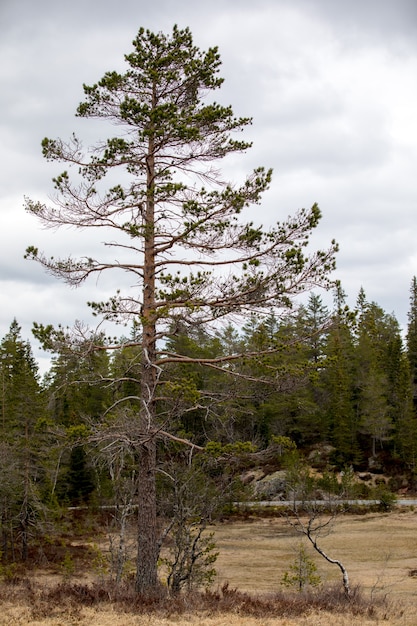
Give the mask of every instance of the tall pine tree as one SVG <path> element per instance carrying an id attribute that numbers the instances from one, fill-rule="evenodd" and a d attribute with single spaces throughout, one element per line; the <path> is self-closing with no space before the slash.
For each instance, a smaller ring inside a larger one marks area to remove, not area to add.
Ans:
<path id="1" fill-rule="evenodd" d="M 84 87 L 85 97 L 76 114 L 83 119 L 98 119 L 117 128 L 115 135 L 86 151 L 75 135 L 69 141 L 46 139 L 41 143 L 46 159 L 63 163 L 65 168 L 54 180 L 57 195 L 54 207 L 28 200 L 27 209 L 47 227 L 72 226 L 111 231 L 106 250 L 117 251 L 117 261 L 105 254 L 99 260 L 91 256 L 79 260 L 48 258 L 31 245 L 26 256 L 37 260 L 51 273 L 74 286 L 97 274 L 127 272 L 134 289 L 117 293 L 106 302 L 92 303 L 95 314 L 121 322 L 134 320 L 140 328 L 141 369 L 137 395 L 141 404 L 130 436 L 136 449 L 139 477 L 138 547 L 136 585 L 138 592 L 153 593 L 157 587 L 158 538 L 156 516 L 156 466 L 157 440 L 174 436 L 166 410 L 169 394 L 164 392 L 164 370 L 172 363 L 222 368 L 231 373 L 230 362 L 238 363 L 237 355 L 229 354 L 216 361 L 199 356 L 192 359 L 181 353 L 167 351 L 164 346 L 177 327 L 208 326 L 222 319 L 246 317 L 251 310 L 264 317 L 274 308 L 286 308 L 292 297 L 316 284 L 326 285 L 328 273 L 334 268 L 335 243 L 326 250 L 309 252 L 307 247 L 312 229 L 319 223 L 320 211 L 317 204 L 268 229 L 243 219 L 242 212 L 258 204 L 271 179 L 271 172 L 259 167 L 238 185 L 225 183 L 217 168 L 221 158 L 248 150 L 250 144 L 239 135 L 252 120 L 234 116 L 231 106 L 218 105 L 209 94 L 220 87 L 223 81 L 219 76 L 220 58 L 216 47 L 202 53 L 193 43 L 191 32 L 174 27 L 170 36 L 141 29 L 133 42 L 133 51 L 125 57 L 128 66 L 125 73 L 109 72 L 96 84 Z M 164 415 L 158 414 L 162 398 Z"/>

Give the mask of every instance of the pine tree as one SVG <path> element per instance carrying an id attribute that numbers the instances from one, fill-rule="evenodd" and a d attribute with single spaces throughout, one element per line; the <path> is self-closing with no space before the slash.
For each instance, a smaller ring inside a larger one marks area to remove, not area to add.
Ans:
<path id="1" fill-rule="evenodd" d="M 231 107 L 218 104 L 207 95 L 220 87 L 223 81 L 219 76 L 220 58 L 216 47 L 202 53 L 193 43 L 191 31 L 174 27 L 170 36 L 141 29 L 133 42 L 133 51 L 125 57 L 128 67 L 125 73 L 109 72 L 96 84 L 84 87 L 85 97 L 76 114 L 84 119 L 100 119 L 117 127 L 117 134 L 86 152 L 77 136 L 68 141 L 43 139 L 43 154 L 48 160 L 62 162 L 68 168 L 54 179 L 57 196 L 53 207 L 27 200 L 27 210 L 48 227 L 69 226 L 112 230 L 113 238 L 106 245 L 119 252 L 119 260 L 87 258 L 79 260 L 49 258 L 30 245 L 26 256 L 38 260 L 49 272 L 75 286 L 104 271 L 128 273 L 136 287 L 130 292 L 120 291 L 106 302 L 90 303 L 97 316 L 126 323 L 134 320 L 140 328 L 141 371 L 139 385 L 140 411 L 130 435 L 137 452 L 139 493 L 138 544 L 136 590 L 149 593 L 156 589 L 158 550 L 155 479 L 157 439 L 171 437 L 168 409 L 169 393 L 164 393 L 164 371 L 171 363 L 198 364 L 227 370 L 230 363 L 239 363 L 238 355 L 230 354 L 215 361 L 202 357 L 191 359 L 184 354 L 164 350 L 165 341 L 176 332 L 176 327 L 208 326 L 232 315 L 235 319 L 255 310 L 259 316 L 268 315 L 272 308 L 288 307 L 291 297 L 316 284 L 326 285 L 328 273 L 334 266 L 335 243 L 327 251 L 306 252 L 310 234 L 321 219 L 317 204 L 270 229 L 242 220 L 242 211 L 258 204 L 271 179 L 271 172 L 259 167 L 239 185 L 226 184 L 216 169 L 220 158 L 248 150 L 250 143 L 234 136 L 250 124 L 251 119 L 235 117 Z M 120 183 L 115 183 L 116 171 L 120 171 Z M 162 399 L 165 412 L 158 416 Z"/>

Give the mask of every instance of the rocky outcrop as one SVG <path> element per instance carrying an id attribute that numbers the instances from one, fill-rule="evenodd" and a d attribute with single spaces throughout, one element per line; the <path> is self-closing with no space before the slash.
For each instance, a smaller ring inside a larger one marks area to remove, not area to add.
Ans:
<path id="1" fill-rule="evenodd" d="M 287 480 L 286 475 L 286 471 L 282 470 L 279 470 L 252 482 L 253 489 L 253 493 L 256 499 L 272 500 L 280 500 L 285 498 Z"/>

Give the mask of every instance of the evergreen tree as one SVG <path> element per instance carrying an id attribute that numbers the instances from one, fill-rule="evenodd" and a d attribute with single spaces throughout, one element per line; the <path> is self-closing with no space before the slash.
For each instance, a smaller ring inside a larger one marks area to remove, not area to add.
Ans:
<path id="1" fill-rule="evenodd" d="M 345 295 L 340 285 L 336 288 L 335 299 L 335 309 L 331 326 L 329 330 L 326 349 L 328 360 L 326 369 L 322 374 L 323 386 L 325 390 L 324 404 L 328 429 L 328 439 L 336 447 L 336 459 L 340 466 L 350 463 L 358 463 L 361 459 L 357 438 L 358 425 L 354 405 L 355 374 L 354 357 L 354 337 L 355 315 L 346 304 Z"/>
<path id="2" fill-rule="evenodd" d="M 389 408 L 386 394 L 387 384 L 387 380 L 380 371 L 377 371 L 372 367 L 368 370 L 366 379 L 362 384 L 359 404 L 360 416 L 359 430 L 371 437 L 372 445 L 371 453 L 374 458 L 376 455 L 376 445 L 378 441 L 381 448 L 384 441 L 388 440 L 391 436 L 393 427 L 389 412 Z"/>
<path id="3" fill-rule="evenodd" d="M 327 306 L 323 304 L 321 296 L 312 292 L 309 297 L 308 304 L 300 309 L 298 316 L 298 322 L 301 332 L 301 338 L 305 337 L 305 341 L 310 350 L 309 358 L 317 367 L 325 358 L 325 350 L 330 322 L 330 314 Z"/>
<path id="4" fill-rule="evenodd" d="M 405 423 L 409 418 L 409 400 L 412 388 L 407 389 L 404 377 L 404 354 L 400 328 L 398 323 L 394 316 L 386 313 L 374 302 L 368 303 L 362 289 L 360 313 L 357 328 L 357 337 L 356 358 L 358 371 L 357 376 L 357 410 L 360 417 L 362 432 L 372 436 L 372 456 L 376 455 L 376 442 L 382 449 L 384 441 L 395 440 L 395 432 L 400 423 L 405 427 Z"/>
<path id="5" fill-rule="evenodd" d="M 20 536 L 20 554 L 23 559 L 27 560 L 30 532 L 35 529 L 41 508 L 41 490 L 44 474 L 43 461 L 46 456 L 45 448 L 42 444 L 42 437 L 37 427 L 39 422 L 44 416 L 44 403 L 39 380 L 38 369 L 32 354 L 30 344 L 21 338 L 21 329 L 15 319 L 0 344 L 1 393 L 1 413 L 0 508 L 0 519 L 2 539 L 2 554 L 7 560 L 17 547 L 16 540 Z"/>
<path id="6" fill-rule="evenodd" d="M 303 357 L 306 363 L 305 370 L 308 376 L 304 386 L 299 394 L 299 430 L 303 434 L 303 438 L 311 443 L 317 443 L 327 439 L 328 432 L 325 404 L 325 392 L 322 379 L 328 363 L 328 357 L 327 352 L 329 331 L 331 327 L 332 321 L 328 307 L 324 305 L 322 299 L 319 295 L 311 293 L 307 305 L 301 307 L 296 320 L 297 334 L 303 346 Z"/>
<path id="7" fill-rule="evenodd" d="M 359 422 L 358 427 L 361 432 L 369 436 L 372 443 L 370 451 L 367 450 L 369 456 L 376 457 L 376 442 L 382 443 L 389 436 L 392 426 L 389 414 L 389 409 L 387 391 L 388 380 L 385 371 L 385 342 L 387 338 L 385 312 L 376 304 L 367 302 L 365 292 L 361 289 L 358 299 L 358 314 L 356 356 L 357 371 L 356 378 L 356 386 L 357 390 L 355 402 Z"/>
<path id="8" fill-rule="evenodd" d="M 417 409 L 417 278 L 414 276 L 412 280 L 410 291 L 410 308 L 408 313 L 407 344 L 407 354 L 410 366 L 410 371 L 413 388 L 413 393 L 414 403 Z"/>
<path id="9" fill-rule="evenodd" d="M 155 483 L 157 439 L 173 437 L 166 408 L 170 397 L 161 387 L 170 383 L 162 374 L 169 364 L 202 365 L 227 371 L 230 363 L 238 364 L 239 355 L 229 354 L 216 361 L 167 351 L 163 346 L 179 324 L 186 329 L 232 317 L 244 316 L 254 309 L 260 317 L 268 315 L 272 308 L 288 307 L 291 296 L 318 284 L 326 285 L 328 272 L 334 268 L 335 243 L 327 251 L 306 252 L 310 235 L 321 217 L 317 204 L 268 230 L 242 219 L 242 211 L 258 203 L 271 180 L 271 172 L 259 167 L 239 185 L 226 184 L 214 168 L 222 157 L 247 150 L 249 143 L 233 137 L 251 122 L 248 118 L 235 118 L 231 107 L 221 106 L 206 96 L 224 82 L 218 75 L 221 60 L 216 47 L 202 53 L 193 43 L 190 31 L 174 28 L 170 36 L 141 29 L 133 42 L 134 51 L 125 57 L 128 67 L 126 73 L 108 72 L 95 86 L 84 86 L 85 100 L 78 106 L 78 116 L 113 123 L 119 132 L 85 153 L 81 141 L 74 136 L 70 141 L 43 139 L 43 154 L 48 160 L 62 162 L 68 168 L 54 179 L 57 195 L 54 207 L 27 200 L 27 209 L 48 227 L 109 228 L 114 236 L 106 243 L 121 254 L 119 260 L 87 258 L 81 260 L 48 258 L 31 245 L 26 256 L 38 260 L 51 273 L 74 286 L 103 271 L 126 271 L 136 286 L 132 292 L 119 292 L 107 302 L 91 303 L 95 313 L 108 319 L 126 322 L 133 319 L 140 327 L 141 370 L 138 394 L 141 401 L 135 436 L 139 488 L 138 545 L 136 587 L 139 592 L 154 592 L 157 582 L 158 548 Z M 120 182 L 115 184 L 116 170 L 121 172 Z M 159 415 L 160 397 L 163 405 L 163 416 Z"/>
<path id="10" fill-rule="evenodd" d="M 412 385 L 408 358 L 402 351 L 398 360 L 394 379 L 391 386 L 393 393 L 392 403 L 393 409 L 393 420 L 395 424 L 395 436 L 396 452 L 409 469 L 415 472 L 417 467 L 417 417 L 415 411 L 413 399 L 413 389 Z"/>
<path id="11" fill-rule="evenodd" d="M 91 486 L 96 482 L 93 476 L 93 459 L 83 446 L 82 442 L 77 441 L 77 435 L 84 433 L 84 440 L 91 426 L 99 421 L 113 399 L 115 384 L 111 385 L 109 356 L 105 350 L 89 352 L 88 345 L 81 341 L 75 354 L 63 348 L 53 359 L 50 370 L 45 377 L 45 386 L 48 397 L 48 419 L 53 431 L 60 430 L 60 438 L 50 450 L 50 462 L 54 464 L 50 489 L 52 498 L 57 497 L 58 501 L 69 502 L 74 505 L 79 504 L 80 500 L 87 502 L 93 490 Z M 34 330 L 34 335 L 43 341 L 42 328 L 36 324 Z M 97 337 L 97 346 L 101 338 Z M 61 328 L 61 334 L 66 332 Z"/>

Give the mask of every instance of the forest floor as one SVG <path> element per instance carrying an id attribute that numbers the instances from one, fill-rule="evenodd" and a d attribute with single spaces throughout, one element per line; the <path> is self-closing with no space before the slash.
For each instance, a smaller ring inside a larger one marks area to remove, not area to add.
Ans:
<path id="1" fill-rule="evenodd" d="M 44 565 L 24 576 L 16 576 L 0 586 L 0 626 L 68 626 L 96 624 L 100 626 L 321 626 L 368 626 L 378 624 L 390 626 L 417 626 L 417 608 L 415 604 L 417 580 L 412 571 L 417 570 L 417 513 L 409 509 L 396 509 L 389 513 L 368 513 L 361 515 L 342 515 L 333 522 L 331 534 L 322 537 L 319 544 L 331 557 L 339 559 L 348 570 L 352 589 L 361 589 L 351 602 L 335 601 L 330 609 L 328 602 L 318 600 L 310 603 L 304 594 L 290 593 L 282 587 L 282 579 L 299 552 L 300 538 L 284 517 L 259 517 L 254 515 L 244 519 L 234 519 L 212 526 L 219 555 L 216 566 L 218 572 L 211 601 L 188 599 L 149 610 L 142 606 L 112 600 L 111 594 L 89 596 L 86 588 L 97 583 L 97 536 L 65 538 L 62 543 L 65 550 L 73 548 L 73 552 L 64 552 L 60 563 Z M 308 554 L 315 563 L 324 588 L 341 583 L 340 569 L 325 561 L 306 543 Z M 312 597 L 321 591 L 311 591 Z"/>

